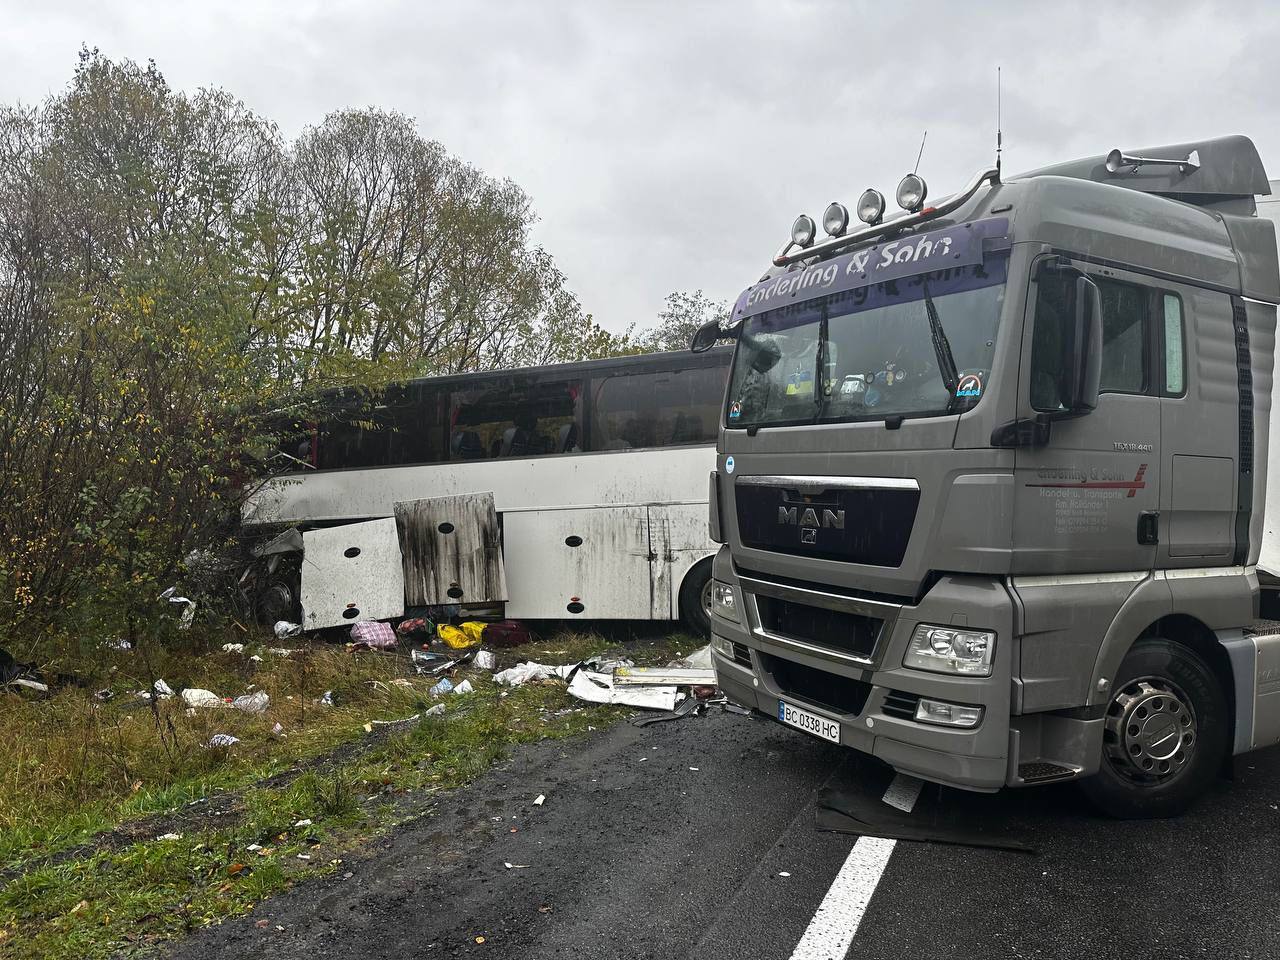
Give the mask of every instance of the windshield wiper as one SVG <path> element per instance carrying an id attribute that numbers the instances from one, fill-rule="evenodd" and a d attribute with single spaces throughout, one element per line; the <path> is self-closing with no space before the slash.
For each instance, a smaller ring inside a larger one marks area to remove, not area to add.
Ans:
<path id="1" fill-rule="evenodd" d="M 931 339 L 939 366 L 939 371 L 949 395 L 945 412 L 949 414 L 957 401 L 956 392 L 958 374 L 953 355 L 934 302 L 929 292 L 926 278 L 923 285 L 924 297 L 931 334 Z"/>

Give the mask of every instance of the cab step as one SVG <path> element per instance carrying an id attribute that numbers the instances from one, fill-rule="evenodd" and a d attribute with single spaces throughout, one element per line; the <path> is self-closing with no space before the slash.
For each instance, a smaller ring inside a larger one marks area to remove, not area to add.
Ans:
<path id="1" fill-rule="evenodd" d="M 1079 772 L 1079 768 L 1049 761 L 1039 760 L 1018 764 L 1018 778 L 1025 784 L 1041 783 L 1059 780 L 1071 779 L 1077 776 Z"/>

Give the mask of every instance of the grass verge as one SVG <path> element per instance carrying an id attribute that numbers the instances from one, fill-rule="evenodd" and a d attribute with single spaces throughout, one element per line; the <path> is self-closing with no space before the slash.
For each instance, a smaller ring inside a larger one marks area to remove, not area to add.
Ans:
<path id="1" fill-rule="evenodd" d="M 533 683 L 511 690 L 499 688 L 485 671 L 460 670 L 454 680 L 471 679 L 474 693 L 431 698 L 432 679 L 413 677 L 406 657 L 324 648 L 251 661 L 247 650 L 183 661 L 181 685 L 239 694 L 249 687 L 269 692 L 272 705 L 261 716 L 230 709 L 185 710 L 178 699 L 147 705 L 122 696 L 102 704 L 87 690 L 69 689 L 44 702 L 8 701 L 0 709 L 0 839 L 0 957 L 106 957 L 137 951 L 210 922 L 245 913 L 255 902 L 298 881 L 340 867 L 342 855 L 437 793 L 469 782 L 518 743 L 569 736 L 616 721 L 629 710 L 585 704 L 568 697 L 562 682 Z M 564 634 L 504 653 L 500 665 L 528 660 L 568 663 L 612 647 L 596 634 Z M 639 662 L 662 663 L 695 644 L 676 635 L 633 652 Z M 215 732 L 240 738 L 229 748 L 206 747 Z M 122 656 L 116 687 L 137 689 Z M 333 691 L 332 708 L 315 703 L 327 689 Z M 439 701 L 447 706 L 443 716 L 424 716 Z"/>

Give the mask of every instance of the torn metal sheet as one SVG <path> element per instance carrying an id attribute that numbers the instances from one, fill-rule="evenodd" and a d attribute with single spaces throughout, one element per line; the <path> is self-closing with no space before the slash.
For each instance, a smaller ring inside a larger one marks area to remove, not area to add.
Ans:
<path id="1" fill-rule="evenodd" d="M 395 519 L 388 518 L 307 532 L 303 534 L 304 552 L 301 574 L 301 601 L 304 629 L 310 630 L 351 624 L 358 620 L 386 620 L 401 616 L 404 609 L 403 569 Z"/>
<path id="2" fill-rule="evenodd" d="M 501 536 L 492 492 L 396 502 L 394 508 L 403 561 L 403 576 L 409 606 L 469 603 L 505 602 L 507 598 Z"/>
<path id="3" fill-rule="evenodd" d="M 677 686 L 645 686 L 615 687 L 613 675 L 581 669 L 574 672 L 569 682 L 568 693 L 588 702 L 630 706 L 669 711 L 674 710 L 677 699 Z"/>
<path id="4" fill-rule="evenodd" d="M 654 685 L 698 686 L 705 685 L 713 686 L 717 683 L 714 670 L 704 669 L 661 667 L 648 668 L 630 667 L 619 667 L 614 672 L 614 683 L 619 686 Z"/>

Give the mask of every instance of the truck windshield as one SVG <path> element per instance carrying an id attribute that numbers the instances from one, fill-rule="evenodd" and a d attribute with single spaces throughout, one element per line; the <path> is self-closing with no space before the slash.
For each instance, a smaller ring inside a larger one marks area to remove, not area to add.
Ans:
<path id="1" fill-rule="evenodd" d="M 776 309 L 746 319 L 740 335 L 727 402 L 726 423 L 729 428 L 946 414 L 976 405 L 987 386 L 1005 288 L 1007 257 L 999 256 L 977 265 L 950 269 L 872 285 Z M 954 391 L 946 386 L 948 359 L 955 364 Z M 931 308 L 942 336 L 936 336 L 930 317 Z"/>

